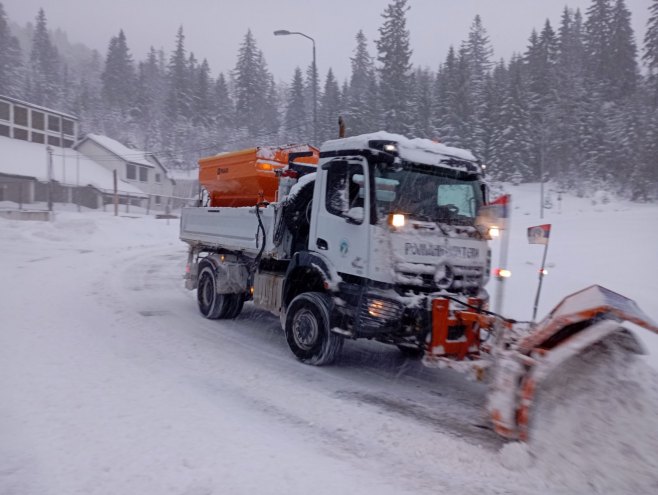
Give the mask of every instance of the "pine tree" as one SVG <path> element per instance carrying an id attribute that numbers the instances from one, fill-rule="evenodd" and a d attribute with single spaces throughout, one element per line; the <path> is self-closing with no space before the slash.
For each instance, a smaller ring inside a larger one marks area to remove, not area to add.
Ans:
<path id="1" fill-rule="evenodd" d="M 479 151 L 479 155 L 486 165 L 490 164 L 495 155 L 494 142 L 494 136 L 502 134 L 503 128 L 500 120 L 501 110 L 505 100 L 506 92 L 508 88 L 508 75 L 504 60 L 501 60 L 494 68 L 491 74 L 487 79 L 485 83 L 484 97 L 484 109 L 482 117 L 487 127 L 487 132 L 484 137 L 482 147 Z"/>
<path id="2" fill-rule="evenodd" d="M 470 136 L 464 136 L 466 146 L 475 151 L 481 150 L 484 146 L 484 141 L 488 132 L 487 125 L 483 114 L 485 106 L 484 95 L 485 83 L 490 70 L 493 51 L 485 28 L 479 15 L 476 15 L 470 29 L 468 38 L 465 44 L 469 73 L 467 82 L 468 86 L 467 95 L 471 101 L 470 105 L 473 110 L 471 130 Z"/>
<path id="3" fill-rule="evenodd" d="M 583 153 L 581 137 L 582 128 L 580 124 L 584 113 L 584 103 L 587 90 L 585 84 L 585 68 L 582 18 L 579 11 L 575 11 L 565 8 L 563 12 L 560 27 L 558 31 L 558 52 L 556 62 L 554 95 L 555 99 L 555 118 L 553 119 L 552 140 L 556 145 L 551 147 L 552 158 L 550 164 L 553 175 L 562 187 L 566 187 L 572 177 L 571 171 L 577 170 L 577 165 L 583 161 Z"/>
<path id="4" fill-rule="evenodd" d="M 58 98 L 61 80 L 59 55 L 50 39 L 47 28 L 47 22 L 44 10 L 40 9 L 36 19 L 36 24 L 33 35 L 27 78 L 27 98 L 33 103 L 50 107 L 57 107 L 59 103 Z"/>
<path id="5" fill-rule="evenodd" d="M 134 90 L 136 83 L 135 71 L 132 58 L 129 52 L 124 32 L 121 29 L 118 36 L 112 37 L 109 46 L 105 64 L 105 68 L 101 76 L 102 84 L 102 94 L 105 101 L 110 109 L 116 109 L 125 114 L 133 104 L 135 96 Z"/>
<path id="6" fill-rule="evenodd" d="M 193 107 L 190 83 L 191 83 L 189 64 L 185 53 L 183 28 L 180 26 L 176 38 L 176 47 L 169 60 L 167 73 L 168 89 L 168 94 L 166 108 L 166 114 L 170 120 L 174 121 L 181 117 L 187 118 L 191 116 Z"/>
<path id="7" fill-rule="evenodd" d="M 613 74 L 610 42 L 612 38 L 612 13 L 611 0 L 593 0 L 586 13 L 585 30 L 584 36 L 588 82 L 592 91 L 598 92 L 602 97 L 609 98 L 612 91 L 612 82 Z"/>
<path id="8" fill-rule="evenodd" d="M 307 126 L 307 115 L 306 104 L 304 96 L 304 84 L 301 70 L 298 66 L 294 71 L 294 75 L 288 93 L 286 114 L 284 123 L 286 131 L 285 139 L 289 141 L 298 143 L 308 141 Z"/>
<path id="9" fill-rule="evenodd" d="M 552 134 L 555 126 L 552 120 L 556 117 L 555 110 L 556 102 L 554 89 L 556 85 L 556 68 L 558 48 L 558 41 L 548 19 L 540 35 L 533 30 L 528 48 L 524 58 L 527 83 L 531 124 L 533 139 L 532 154 L 528 165 L 533 170 L 533 174 L 538 177 L 540 169 L 545 173 L 549 164 L 555 163 L 551 160 L 551 150 L 555 148 L 552 144 L 554 140 Z"/>
<path id="10" fill-rule="evenodd" d="M 139 63 L 136 92 L 135 103 L 138 114 L 138 147 L 145 150 L 160 149 L 162 145 L 161 129 L 164 119 L 163 113 L 166 99 L 165 65 L 161 59 L 164 55 L 151 47 L 147 55 L 146 61 Z"/>
<path id="11" fill-rule="evenodd" d="M 509 73 L 508 86 L 499 115 L 499 125 L 492 139 L 494 152 L 491 158 L 491 165 L 496 177 L 502 180 L 508 180 L 519 178 L 526 181 L 539 179 L 532 174 L 530 166 L 532 137 L 530 122 L 527 85 L 523 75 L 523 60 L 519 57 L 513 57 L 508 69 Z"/>
<path id="12" fill-rule="evenodd" d="M 341 113 L 341 98 L 339 86 L 330 67 L 327 73 L 318 113 L 319 132 L 318 133 L 319 142 L 323 142 L 330 139 L 334 139 L 338 137 L 338 119 Z"/>
<path id="13" fill-rule="evenodd" d="M 461 92 L 459 87 L 460 83 L 458 69 L 458 60 L 453 46 L 450 46 L 445 62 L 439 69 L 436 80 L 435 89 L 434 121 L 433 126 L 436 130 L 438 135 L 436 137 L 439 141 L 452 146 L 458 147 L 462 145 L 462 136 L 460 135 L 461 125 L 460 118 L 458 114 L 459 110 L 458 102 Z"/>
<path id="14" fill-rule="evenodd" d="M 359 31 L 356 36 L 356 46 L 353 57 L 351 57 L 351 76 L 346 98 L 345 118 L 348 134 L 355 135 L 375 131 L 378 127 L 377 118 L 375 112 L 377 108 L 372 105 L 377 99 L 376 88 L 377 90 L 375 71 L 373 60 L 367 49 L 367 40 L 363 32 Z"/>
<path id="15" fill-rule="evenodd" d="M 637 51 L 630 19 L 630 13 L 625 4 L 624 0 L 617 0 L 612 11 L 610 49 L 611 69 L 613 73 L 611 78 L 610 97 L 614 100 L 620 100 L 631 95 L 635 92 L 638 82 L 639 73 L 636 59 Z"/>
<path id="16" fill-rule="evenodd" d="M 270 136 L 276 135 L 280 127 L 279 106 L 279 98 L 275 81 L 273 76 L 269 71 L 262 51 L 259 49 L 257 59 L 259 77 L 263 82 L 265 88 L 264 93 L 264 100 L 262 106 L 262 113 L 263 137 L 258 138 L 262 140 Z"/>
<path id="17" fill-rule="evenodd" d="M 102 87 L 101 77 L 103 66 L 103 61 L 101 55 L 94 49 L 89 60 L 81 66 L 81 74 L 79 77 L 72 113 L 78 116 L 80 122 L 79 135 L 83 135 L 90 132 L 95 133 L 100 133 L 104 132 L 103 127 L 105 109 L 103 104 L 101 95 Z"/>
<path id="18" fill-rule="evenodd" d="M 235 80 L 234 89 L 234 97 L 236 109 L 236 125 L 241 128 L 245 139 L 250 138 L 254 139 L 270 132 L 278 123 L 278 119 L 272 120 L 272 112 L 276 113 L 276 106 L 272 101 L 275 95 L 274 84 L 265 64 L 263 57 L 250 30 L 248 30 L 239 49 L 238 58 L 233 74 Z"/>
<path id="19" fill-rule="evenodd" d="M 409 132 L 411 123 L 410 103 L 408 91 L 411 67 L 410 59 L 412 51 L 409 45 L 409 32 L 406 27 L 406 12 L 410 9 L 407 5 L 407 0 L 394 0 L 385 10 L 383 15 L 384 21 L 383 26 L 379 28 L 380 37 L 376 42 L 378 53 L 378 61 L 383 65 L 379 68 L 380 80 L 380 98 L 383 111 L 383 125 L 387 131 L 405 134 Z"/>
<path id="20" fill-rule="evenodd" d="M 235 117 L 235 112 L 233 103 L 231 99 L 229 89 L 224 74 L 220 73 L 215 83 L 214 91 L 214 95 L 216 114 L 214 118 L 216 124 L 216 128 L 220 138 L 226 138 L 230 131 L 234 127 Z"/>
<path id="21" fill-rule="evenodd" d="M 647 29 L 644 40 L 644 49 L 643 60 L 649 70 L 649 82 L 652 95 L 652 102 L 654 106 L 658 107 L 658 0 L 654 0 L 649 9 L 650 16 L 647 25 Z"/>
<path id="22" fill-rule="evenodd" d="M 436 134 L 433 124 L 433 114 L 432 110 L 433 104 L 433 91 L 434 83 L 433 76 L 429 69 L 425 69 L 417 68 L 412 75 L 412 106 L 414 118 L 412 124 L 412 136 L 431 139 L 435 138 Z"/>
<path id="23" fill-rule="evenodd" d="M 16 97 L 22 97 L 22 86 L 23 66 L 21 49 L 17 38 L 11 35 L 9 28 L 5 11 L 2 3 L 0 3 L 0 94 Z"/>
<path id="24" fill-rule="evenodd" d="M 212 83 L 210 75 L 210 66 L 205 58 L 195 71 L 192 72 L 194 78 L 193 83 L 193 122 L 204 127 L 211 127 L 213 123 L 213 118 L 216 113 L 216 109 L 214 104 L 214 100 L 211 96 L 211 89 Z"/>

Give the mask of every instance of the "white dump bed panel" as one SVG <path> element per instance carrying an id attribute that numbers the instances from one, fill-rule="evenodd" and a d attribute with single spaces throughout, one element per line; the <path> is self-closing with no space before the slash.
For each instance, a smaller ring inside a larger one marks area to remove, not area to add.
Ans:
<path id="1" fill-rule="evenodd" d="M 263 237 L 256 214 L 256 207 L 214 207 L 210 208 L 196 207 L 182 209 L 180 229 L 180 240 L 193 244 L 200 244 L 212 247 L 256 255 L 262 247 Z M 273 243 L 273 230 L 275 214 L 274 208 L 260 208 L 260 215 L 265 231 L 265 250 L 263 254 L 270 256 L 275 254 L 276 250 Z"/>

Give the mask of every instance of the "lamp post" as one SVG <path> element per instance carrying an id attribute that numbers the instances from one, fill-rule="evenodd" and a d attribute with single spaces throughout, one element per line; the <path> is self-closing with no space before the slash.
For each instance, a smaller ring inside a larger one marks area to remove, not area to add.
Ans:
<path id="1" fill-rule="evenodd" d="M 312 82 L 313 86 L 313 135 L 314 143 L 317 147 L 318 142 L 317 135 L 317 76 L 316 53 L 315 41 L 312 37 L 300 32 L 293 32 L 286 30 L 277 30 L 273 32 L 275 36 L 299 35 L 311 40 L 313 49 L 312 56 L 313 54 L 312 64 L 313 78 Z"/>

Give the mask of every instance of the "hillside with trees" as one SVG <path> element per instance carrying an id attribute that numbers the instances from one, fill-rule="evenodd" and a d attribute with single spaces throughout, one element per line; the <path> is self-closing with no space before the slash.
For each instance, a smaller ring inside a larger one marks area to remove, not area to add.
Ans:
<path id="1" fill-rule="evenodd" d="M 153 152 L 170 168 L 193 168 L 199 156 L 254 145 L 313 141 L 313 83 L 317 80 L 319 142 L 336 136 L 338 115 L 346 119 L 348 135 L 383 129 L 471 149 L 487 166 L 494 179 L 520 182 L 548 180 L 580 194 L 600 188 L 640 202 L 658 199 L 658 0 L 653 0 L 643 46 L 637 46 L 625 0 L 593 0 L 585 12 L 564 7 L 559 24 L 529 28 L 528 43 L 508 60 L 492 60 L 493 49 L 482 18 L 476 16 L 463 40 L 453 45 L 435 69 L 414 66 L 406 15 L 410 7 L 407 0 L 392 0 L 383 13 L 378 39 L 368 40 L 361 30 L 355 34 L 350 78 L 338 82 L 331 68 L 314 78 L 313 66 L 297 68 L 286 84 L 276 84 L 257 41 L 247 26 L 231 71 L 215 75 L 204 57 L 186 50 L 184 26 L 175 33 L 175 48 L 170 54 L 153 48 L 140 60 L 131 51 L 127 35 L 120 27 L 103 54 L 69 42 L 64 32 L 50 32 L 45 11 L 36 12 L 35 23 L 22 28 L 11 24 L 0 2 L 0 93 L 80 116 L 82 132 L 103 133 L 128 145 Z M 377 52 L 367 49 L 372 40 Z"/>

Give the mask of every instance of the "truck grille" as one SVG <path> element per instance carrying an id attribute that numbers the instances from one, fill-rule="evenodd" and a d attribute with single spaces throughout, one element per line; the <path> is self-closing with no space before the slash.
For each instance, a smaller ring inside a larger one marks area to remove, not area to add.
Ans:
<path id="1" fill-rule="evenodd" d="M 397 264 L 395 272 L 396 282 L 405 286 L 413 286 L 423 290 L 432 291 L 439 290 L 434 280 L 434 275 L 437 268 L 433 265 L 418 263 L 412 263 L 406 262 Z M 452 266 L 454 276 L 454 280 L 451 286 L 448 290 L 456 292 L 471 289 L 478 289 L 483 285 L 483 281 L 484 268 L 475 266 Z"/>

